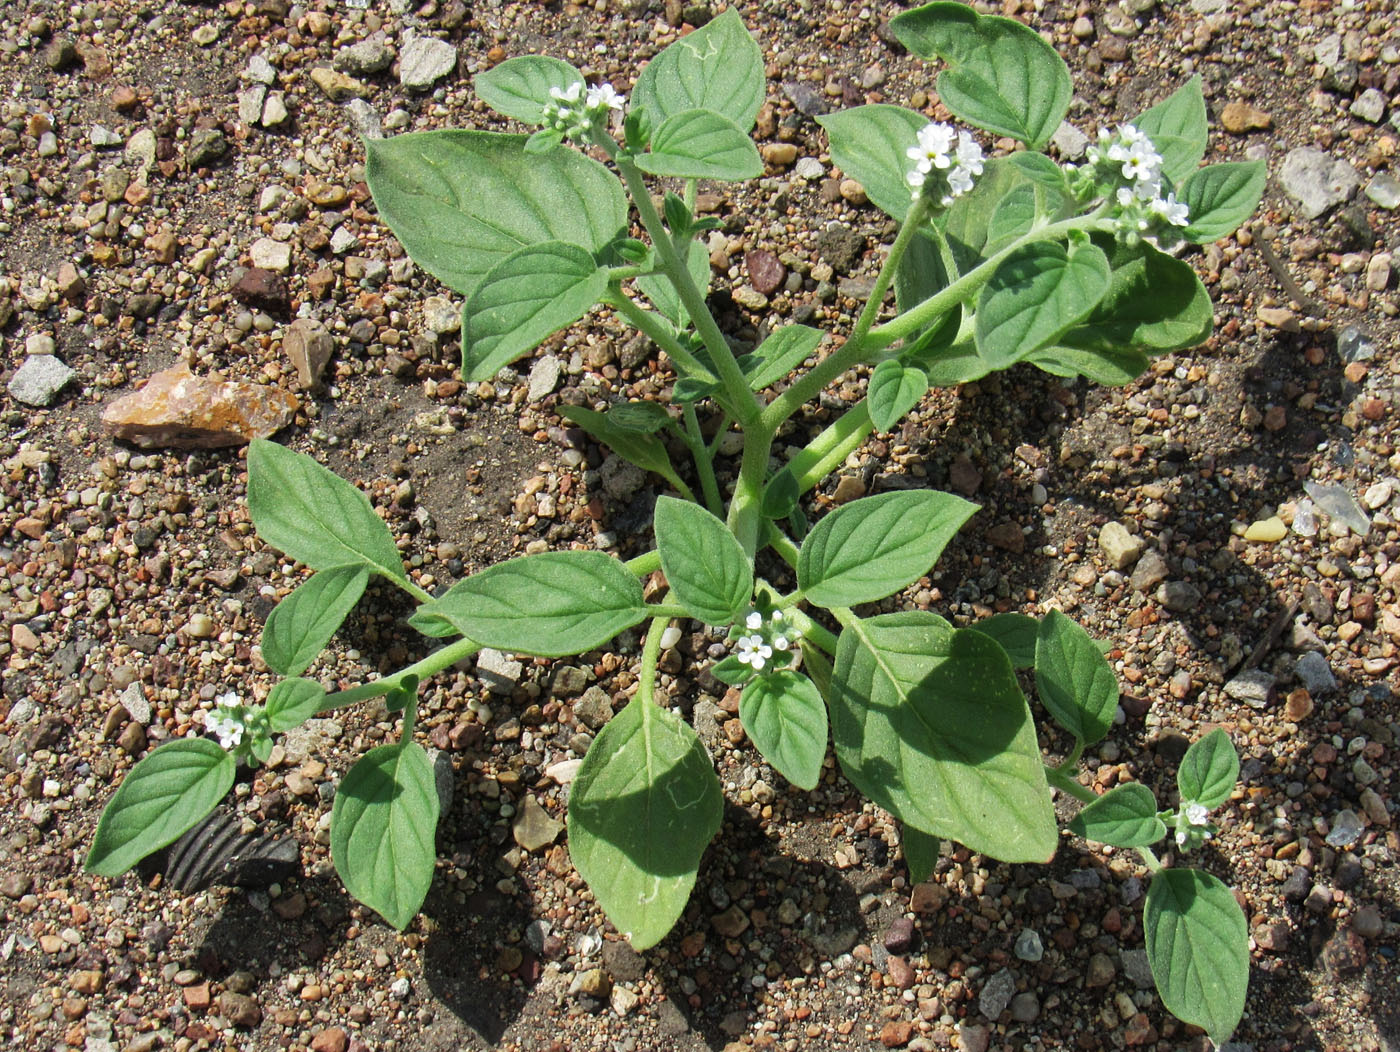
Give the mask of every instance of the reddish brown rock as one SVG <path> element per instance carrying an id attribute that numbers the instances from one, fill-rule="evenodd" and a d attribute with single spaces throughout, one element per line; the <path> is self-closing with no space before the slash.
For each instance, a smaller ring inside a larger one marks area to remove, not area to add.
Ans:
<path id="1" fill-rule="evenodd" d="M 218 380 L 194 376 L 184 362 L 151 376 L 140 389 L 113 402 L 101 414 L 105 429 L 115 438 L 131 442 L 143 448 L 212 448 L 245 444 L 252 439 L 268 437 L 289 424 L 299 404 L 294 395 L 273 386 Z"/>
<path id="2" fill-rule="evenodd" d="M 283 351 L 296 369 L 299 386 L 304 390 L 311 390 L 320 386 L 321 377 L 334 351 L 333 337 L 316 321 L 305 317 L 292 322 L 283 338 Z"/>
<path id="3" fill-rule="evenodd" d="M 310 1046 L 313 1052 L 346 1052 L 349 1045 L 349 1036 L 343 1028 L 337 1027 L 331 1027 L 321 1031 L 314 1036 Z"/>
<path id="4" fill-rule="evenodd" d="M 880 1038 L 882 1045 L 886 1048 L 902 1048 L 910 1042 L 913 1032 L 913 1023 L 906 1021 L 893 1021 L 886 1024 L 881 1031 Z"/>
<path id="5" fill-rule="evenodd" d="M 247 269 L 231 289 L 234 299 L 257 309 L 285 313 L 290 307 L 290 293 L 285 279 L 274 272 L 263 268 L 253 267 Z"/>
<path id="6" fill-rule="evenodd" d="M 1233 101 L 1225 105 L 1220 114 L 1221 124 L 1228 131 L 1235 134 L 1240 134 L 1253 130 L 1265 130 L 1272 126 L 1272 118 L 1269 113 L 1243 102 Z"/>
<path id="7" fill-rule="evenodd" d="M 787 276 L 786 268 L 773 253 L 765 250 L 755 250 L 745 253 L 745 264 L 753 289 L 765 295 L 770 295 L 782 286 Z"/>
<path id="8" fill-rule="evenodd" d="M 1013 522 L 1004 522 L 991 527 L 987 532 L 987 540 L 995 547 L 1017 554 L 1023 552 L 1025 547 L 1025 536 L 1020 526 Z"/>

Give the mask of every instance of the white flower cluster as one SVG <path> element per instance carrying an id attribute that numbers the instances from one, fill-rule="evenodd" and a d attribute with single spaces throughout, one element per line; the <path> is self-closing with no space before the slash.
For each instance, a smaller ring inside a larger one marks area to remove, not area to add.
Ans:
<path id="1" fill-rule="evenodd" d="M 1178 846 L 1184 848 L 1211 839 L 1212 835 L 1208 820 L 1208 809 L 1202 804 L 1195 802 L 1187 802 L 1180 810 L 1176 824 L 1175 839 Z"/>
<path id="2" fill-rule="evenodd" d="M 915 201 L 927 193 L 945 207 L 973 188 L 973 176 L 983 174 L 984 158 L 981 148 L 968 132 L 959 132 L 947 123 L 931 122 L 918 132 L 916 145 L 907 149 L 906 156 L 916 163 L 906 176 Z"/>
<path id="3" fill-rule="evenodd" d="M 575 82 L 567 88 L 551 87 L 550 100 L 544 107 L 544 125 L 565 136 L 582 137 L 600 118 L 606 120 L 611 111 L 622 111 L 625 97 L 615 91 L 609 83 L 586 88 L 582 82 Z"/>
<path id="4" fill-rule="evenodd" d="M 1087 157 L 1095 172 L 1118 184 L 1113 193 L 1119 208 L 1118 217 L 1120 232 L 1141 235 L 1160 227 L 1186 227 L 1190 221 L 1186 203 L 1176 201 L 1174 192 L 1162 193 L 1162 158 L 1147 135 L 1131 124 L 1124 124 L 1115 132 L 1101 128 L 1098 144 L 1088 147 Z"/>
<path id="5" fill-rule="evenodd" d="M 773 658 L 775 652 L 788 652 L 801 637 L 801 632 L 797 627 L 786 623 L 782 610 L 773 610 L 767 618 L 759 610 L 753 610 L 746 616 L 745 623 L 746 632 L 739 635 L 735 641 L 735 655 L 740 662 L 749 666 L 756 672 L 761 672 Z"/>
<path id="6" fill-rule="evenodd" d="M 216 698 L 216 708 L 205 716 L 205 725 L 207 730 L 218 738 L 220 746 L 226 750 L 236 749 L 242 742 L 246 727 L 246 711 L 237 694 L 230 692 Z"/>

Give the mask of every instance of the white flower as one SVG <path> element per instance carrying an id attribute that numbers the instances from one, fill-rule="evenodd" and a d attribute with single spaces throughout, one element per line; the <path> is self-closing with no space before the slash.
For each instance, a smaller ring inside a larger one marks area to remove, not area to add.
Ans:
<path id="1" fill-rule="evenodd" d="M 1165 199 L 1157 198 L 1148 205 L 1152 212 L 1159 216 L 1171 225 L 1183 227 L 1189 224 L 1189 215 L 1188 206 L 1183 202 L 1176 201 L 1174 193 L 1168 193 Z"/>
<path id="2" fill-rule="evenodd" d="M 971 191 L 973 186 L 972 173 L 965 168 L 959 166 L 949 174 L 948 182 L 952 197 L 956 197 Z"/>
<path id="3" fill-rule="evenodd" d="M 747 616 L 745 621 L 746 627 L 752 631 L 755 631 L 761 628 L 764 620 L 762 614 L 756 610 L 750 612 Z"/>
<path id="4" fill-rule="evenodd" d="M 241 720 L 231 715 L 206 715 L 205 721 L 206 729 L 217 737 L 222 748 L 228 750 L 238 747 L 241 743 L 245 729 Z"/>
<path id="5" fill-rule="evenodd" d="M 738 639 L 736 647 L 736 656 L 741 663 L 748 664 L 756 671 L 762 671 L 768 659 L 772 657 L 773 649 L 766 643 L 761 635 L 754 634 L 747 636 L 742 636 Z"/>
<path id="6" fill-rule="evenodd" d="M 1208 809 L 1203 805 L 1194 801 L 1186 804 L 1183 810 L 1184 815 L 1189 823 L 1194 826 L 1203 826 L 1207 825 Z"/>
<path id="7" fill-rule="evenodd" d="M 984 164 L 984 155 L 980 146 L 967 132 L 959 135 L 959 141 L 956 153 L 957 160 L 960 167 L 973 175 L 982 175 Z"/>
<path id="8" fill-rule="evenodd" d="M 1129 179 L 1154 181 L 1158 178 L 1162 159 L 1149 142 L 1138 141 L 1129 147 L 1123 160 L 1122 172 L 1124 177 Z"/>
<path id="9" fill-rule="evenodd" d="M 237 708 L 240 704 L 240 699 L 236 692 L 229 692 L 216 698 L 216 705 L 225 708 Z"/>
<path id="10" fill-rule="evenodd" d="M 594 110 L 608 109 L 622 111 L 625 97 L 613 89 L 610 83 L 606 82 L 588 89 L 585 104 L 588 109 Z"/>
<path id="11" fill-rule="evenodd" d="M 906 150 L 906 156 L 916 163 L 906 176 L 913 197 L 917 199 L 926 192 L 936 197 L 943 206 L 951 204 L 952 200 L 972 189 L 972 177 L 983 173 L 984 157 L 980 147 L 969 133 L 957 131 L 947 123 L 933 122 L 918 131 L 916 144 Z M 936 179 L 935 172 L 943 173 L 942 180 Z"/>
<path id="12" fill-rule="evenodd" d="M 562 103 L 578 103 L 583 97 L 585 86 L 581 81 L 572 83 L 566 89 L 555 86 L 550 88 L 550 98 Z"/>

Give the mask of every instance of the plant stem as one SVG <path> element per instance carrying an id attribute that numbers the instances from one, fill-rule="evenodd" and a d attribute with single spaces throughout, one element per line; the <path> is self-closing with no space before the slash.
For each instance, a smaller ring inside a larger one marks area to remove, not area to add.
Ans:
<path id="1" fill-rule="evenodd" d="M 1165 868 L 1154 852 L 1148 847 L 1143 846 L 1137 848 L 1140 856 L 1144 864 L 1153 875 L 1161 872 Z"/>
<path id="2" fill-rule="evenodd" d="M 759 423 L 752 429 L 745 429 L 744 445 L 739 476 L 729 508 L 728 525 L 751 561 L 757 550 L 761 516 L 761 503 L 774 432 Z"/>
<path id="3" fill-rule="evenodd" d="M 717 378 L 696 358 L 680 344 L 668 322 L 660 316 L 641 307 L 619 290 L 613 289 L 604 300 L 635 327 L 665 351 L 683 373 L 706 382 L 714 382 Z"/>
<path id="4" fill-rule="evenodd" d="M 775 524 L 770 521 L 765 532 L 765 541 L 791 568 L 796 568 L 799 551 L 797 545 L 780 530 Z"/>
<path id="5" fill-rule="evenodd" d="M 683 436 L 690 450 L 699 475 L 706 506 L 716 516 L 723 517 L 723 504 L 718 487 L 712 460 L 704 439 L 693 403 L 686 403 L 683 408 L 684 426 Z"/>
<path id="6" fill-rule="evenodd" d="M 648 575 L 658 569 L 661 565 L 659 551 L 653 550 L 625 562 L 624 566 L 627 571 L 640 578 Z"/>
<path id="7" fill-rule="evenodd" d="M 1098 799 L 1097 795 L 1090 789 L 1084 786 L 1059 769 L 1048 765 L 1044 765 L 1048 783 L 1085 804 L 1092 803 Z"/>
<path id="8" fill-rule="evenodd" d="M 1076 738 L 1076 742 L 1071 752 L 1060 764 L 1056 766 L 1055 770 L 1068 774 L 1076 768 L 1084 752 L 1085 744 L 1082 740 Z"/>
<path id="9" fill-rule="evenodd" d="M 873 325 L 898 266 L 909 244 L 922 225 L 929 211 L 929 200 L 922 194 L 913 204 L 877 275 L 875 283 L 852 332 L 851 339 L 862 343 Z"/>
<path id="10" fill-rule="evenodd" d="M 838 641 L 837 636 L 821 625 L 813 620 L 802 611 L 793 608 L 785 611 L 785 615 L 802 631 L 803 638 L 814 644 L 831 656 L 835 657 Z"/>
<path id="11" fill-rule="evenodd" d="M 867 399 L 863 398 L 857 404 L 846 411 L 813 439 L 790 460 L 787 466 L 792 472 L 798 484 L 799 492 L 805 492 L 813 488 L 864 442 L 875 429 L 870 418 Z"/>
<path id="12" fill-rule="evenodd" d="M 466 638 L 462 638 L 433 652 L 421 660 L 393 674 L 359 686 L 327 695 L 318 709 L 319 713 L 330 712 L 370 698 L 383 696 L 401 685 L 407 676 L 417 676 L 420 682 L 442 670 L 476 653 L 481 649 L 480 644 Z"/>
<path id="13" fill-rule="evenodd" d="M 646 702 L 653 701 L 658 658 L 660 653 L 662 636 L 669 625 L 671 618 L 667 616 L 656 616 L 651 620 L 643 647 L 641 670 L 639 680 L 638 695 Z"/>
<path id="14" fill-rule="evenodd" d="M 402 578 L 387 578 L 393 583 L 420 603 L 424 603 L 432 601 L 434 597 L 406 576 Z"/>

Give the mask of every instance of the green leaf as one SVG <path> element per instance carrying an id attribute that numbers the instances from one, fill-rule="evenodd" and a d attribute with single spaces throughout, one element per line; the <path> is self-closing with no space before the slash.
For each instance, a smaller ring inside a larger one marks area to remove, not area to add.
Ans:
<path id="1" fill-rule="evenodd" d="M 639 951 L 653 946 L 669 932 L 684 909 L 695 882 L 703 850 L 721 826 L 724 798 L 711 761 L 695 732 L 675 714 L 638 695 L 605 725 L 589 748 L 573 782 L 568 805 L 569 848 L 572 860 L 608 917 Z"/>
<path id="2" fill-rule="evenodd" d="M 670 425 L 672 419 L 663 406 L 655 402 L 645 401 L 632 401 L 613 406 L 605 414 L 608 421 L 616 428 L 637 433 L 652 434 Z"/>
<path id="3" fill-rule="evenodd" d="M 132 768 L 103 811 L 85 864 L 86 871 L 105 877 L 117 877 L 151 853 L 170 844 L 203 819 L 231 789 L 235 774 L 235 758 L 208 738 L 189 737 L 172 741 L 153 750 Z"/>
<path id="4" fill-rule="evenodd" d="M 1015 669 L 1029 669 L 1035 665 L 1036 648 L 1039 623 L 1035 618 L 1019 613 L 1001 613 L 969 625 L 969 629 L 984 634 L 997 641 L 1003 648 Z"/>
<path id="5" fill-rule="evenodd" d="M 268 666 L 283 676 L 298 676 L 316 659 L 361 597 L 368 583 L 369 569 L 364 563 L 326 568 L 315 574 L 279 602 L 268 615 L 261 638 L 262 658 Z"/>
<path id="6" fill-rule="evenodd" d="M 1007 243 L 1028 234 L 1034 226 L 1037 216 L 1036 186 L 1026 181 L 1008 192 L 996 205 L 988 222 L 986 253 L 994 252 Z"/>
<path id="7" fill-rule="evenodd" d="M 654 516 L 656 538 L 663 571 L 677 601 L 695 618 L 711 625 L 724 625 L 733 621 L 750 600 L 753 590 L 753 569 L 741 545 L 722 521 L 698 504 L 662 495 L 657 499 Z"/>
<path id="8" fill-rule="evenodd" d="M 733 181 L 754 178 L 763 173 L 763 166 L 756 147 L 745 131 L 721 114 L 705 109 L 691 109 L 669 116 L 652 135 L 650 152 L 635 156 L 634 161 L 639 169 L 655 176 Z"/>
<path id="9" fill-rule="evenodd" d="M 563 144 L 564 138 L 563 133 L 553 128 L 543 128 L 529 135 L 524 144 L 524 153 L 532 156 L 545 154 L 557 149 Z"/>
<path id="10" fill-rule="evenodd" d="M 723 115 L 745 132 L 752 128 L 763 102 L 765 83 L 763 54 L 732 6 L 698 29 L 674 41 L 644 67 L 635 84 L 629 106 L 649 109 L 654 125 L 688 109 L 708 109 Z"/>
<path id="11" fill-rule="evenodd" d="M 1063 169 L 1045 154 L 1034 151 L 1019 151 L 1008 156 L 1006 161 L 1034 184 L 1061 197 L 1069 193 L 1068 183 Z"/>
<path id="12" fill-rule="evenodd" d="M 819 346 L 824 336 L 821 331 L 805 325 L 793 324 L 775 330 L 751 353 L 758 360 L 746 376 L 752 390 L 759 391 L 776 381 L 787 377 L 809 357 Z"/>
<path id="13" fill-rule="evenodd" d="M 1004 369 L 1052 342 L 1077 322 L 1086 317 L 1110 289 L 1110 269 L 1104 253 L 1090 242 L 1068 246 L 1054 241 L 1033 241 L 1012 252 L 998 265 L 980 294 L 975 319 L 977 346 L 982 357 L 995 369 Z"/>
<path id="14" fill-rule="evenodd" d="M 1213 306 L 1209 295 L 1191 265 L 1162 253 L 1144 241 L 1133 247 L 1109 244 L 1109 260 L 1112 270 L 1109 290 L 1092 314 L 1081 324 L 1069 329 L 1058 342 L 1073 350 L 1092 351 L 1111 355 L 1131 349 L 1154 353 L 1194 346 L 1209 337 L 1213 323 Z M 1074 361 L 1073 356 L 1065 356 L 1066 364 Z"/>
<path id="15" fill-rule="evenodd" d="M 537 55 L 527 55 L 507 60 L 475 77 L 473 84 L 476 95 L 499 113 L 527 124 L 537 125 L 544 122 L 544 107 L 552 101 L 551 88 L 566 90 L 574 84 L 584 84 L 584 77 L 575 67 L 560 59 Z"/>
<path id="16" fill-rule="evenodd" d="M 907 490 L 859 499 L 830 512 L 813 528 L 800 549 L 797 568 L 799 586 L 809 601 L 826 607 L 849 606 L 880 599 L 897 592 L 925 574 L 978 506 L 955 496 L 930 490 Z"/>
<path id="17" fill-rule="evenodd" d="M 1188 224 L 1183 232 L 1187 240 L 1200 244 L 1212 242 L 1230 235 L 1255 212 L 1265 187 L 1266 171 L 1263 161 L 1216 163 L 1197 170 L 1185 181 L 1178 198 L 1188 206 Z"/>
<path id="18" fill-rule="evenodd" d="M 365 494 L 309 457 L 266 439 L 253 439 L 248 450 L 248 507 L 259 538 L 316 571 L 360 564 L 394 581 L 406 580 L 399 552 L 386 524 L 377 516 Z"/>
<path id="19" fill-rule="evenodd" d="M 1198 73 L 1164 100 L 1145 111 L 1130 123 L 1150 138 L 1163 159 L 1162 170 L 1173 185 L 1181 185 L 1195 169 L 1205 155 L 1208 139 L 1208 116 L 1202 90 L 1202 78 Z"/>
<path id="20" fill-rule="evenodd" d="M 912 164 L 905 151 L 917 142 L 917 133 L 930 121 L 923 114 L 884 103 L 850 108 L 818 117 L 817 122 L 828 134 L 832 163 L 861 184 L 871 202 L 892 217 L 902 221 L 907 214 L 912 202 L 907 176 Z"/>
<path id="21" fill-rule="evenodd" d="M 787 518 L 797 506 L 801 495 L 799 485 L 790 467 L 784 467 L 768 483 L 763 493 L 761 505 L 761 514 L 768 519 L 781 520 Z"/>
<path id="22" fill-rule="evenodd" d="M 932 876 L 941 848 L 941 839 L 936 836 L 926 833 L 907 823 L 901 823 L 901 842 L 912 884 L 922 883 Z"/>
<path id="23" fill-rule="evenodd" d="M 784 669 L 757 676 L 747 684 L 741 695 L 739 715 L 744 728 L 764 759 L 791 783 L 804 790 L 814 789 L 819 781 L 827 744 L 827 713 L 822 697 L 811 680 L 798 672 Z"/>
<path id="24" fill-rule="evenodd" d="M 1208 808 L 1219 806 L 1228 799 L 1239 777 L 1239 763 L 1236 751 L 1228 735 L 1224 730 L 1217 728 L 1191 746 L 1187 751 L 1178 770 L 1177 781 L 1182 802 L 1196 802 Z"/>
<path id="25" fill-rule="evenodd" d="M 613 424 L 606 414 L 575 406 L 560 406 L 558 410 L 561 416 L 580 427 L 592 437 L 626 460 L 644 469 L 661 475 L 679 489 L 678 478 L 665 446 L 660 438 Z"/>
<path id="26" fill-rule="evenodd" d="M 1112 670 L 1099 648 L 1084 629 L 1072 619 L 1057 610 L 1052 610 L 1040 621 L 1035 650 L 1035 679 L 1040 700 L 1058 724 L 1087 745 L 1101 740 L 1110 728 L 1119 697 L 1118 685 Z"/>
<path id="27" fill-rule="evenodd" d="M 1193 869 L 1170 868 L 1157 873 L 1152 879 L 1144 906 L 1143 923 L 1148 959 L 1163 1005 L 1182 1021 L 1202 1027 L 1217 1045 L 1223 1044 L 1233 1032 L 1244 1012 L 1249 972 L 1248 932 L 1245 917 L 1229 888 L 1212 875 Z"/>
<path id="28" fill-rule="evenodd" d="M 712 665 L 710 671 L 715 678 L 728 685 L 741 685 L 748 682 L 755 674 L 751 666 L 738 660 L 737 656 L 729 655 Z"/>
<path id="29" fill-rule="evenodd" d="M 1133 782 L 1115 787 L 1084 807 L 1069 824 L 1069 829 L 1076 834 L 1097 842 L 1125 848 L 1147 846 L 1156 842 L 1166 835 L 1167 829 L 1164 822 L 1158 817 L 1156 800 L 1151 790 L 1140 783 Z"/>
<path id="30" fill-rule="evenodd" d="M 525 246 L 496 262 L 464 304 L 462 319 L 463 376 L 468 380 L 489 380 L 496 372 L 535 348 L 546 337 L 578 320 L 602 297 L 608 286 L 607 272 L 598 267 L 591 253 L 577 246 L 554 240 Z"/>
<path id="31" fill-rule="evenodd" d="M 282 680 L 273 686 L 265 704 L 267 718 L 271 730 L 279 733 L 291 730 L 301 725 L 318 713 L 326 693 L 319 683 L 307 679 L 294 677 Z"/>
<path id="32" fill-rule="evenodd" d="M 683 328 L 689 324 L 687 312 L 668 277 L 660 273 L 639 276 L 635 279 L 637 286 L 659 312 L 677 326 Z M 691 239 L 686 250 L 687 270 L 699 290 L 703 293 L 708 289 L 711 275 L 709 256 L 703 243 Z"/>
<path id="33" fill-rule="evenodd" d="M 439 815 L 439 802 L 431 763 L 422 747 L 411 741 L 373 748 L 358 760 L 341 781 L 334 799 L 330 831 L 332 859 L 349 894 L 378 912 L 397 929 L 404 930 L 419 910 L 431 885 L 436 855 L 434 837 Z"/>
<path id="34" fill-rule="evenodd" d="M 1082 376 L 1100 385 L 1121 386 L 1131 383 L 1149 367 L 1150 361 L 1144 353 L 1134 350 L 1089 350 L 1064 346 L 1051 346 L 1031 355 L 1024 360 L 1053 375 L 1069 378 Z"/>
<path id="35" fill-rule="evenodd" d="M 954 200 L 942 217 L 942 227 L 955 265 L 959 273 L 967 273 L 978 265 L 989 253 L 989 224 L 1000 201 L 1032 180 L 1008 158 L 991 158 L 986 162 L 983 173 L 976 181 L 972 190 Z"/>
<path id="36" fill-rule="evenodd" d="M 868 409 L 876 430 L 882 432 L 890 431 L 904 415 L 917 405 L 929 390 L 928 376 L 917 367 L 903 364 L 892 359 L 880 363 L 871 374 L 868 387 Z"/>
<path id="37" fill-rule="evenodd" d="M 1055 851 L 1058 835 L 1033 721 L 1006 654 L 996 642 L 977 632 L 955 630 L 936 614 L 914 611 L 851 621 L 840 636 L 830 698 L 833 740 L 846 777 L 880 807 L 931 835 L 949 838 L 1003 861 L 1047 861 Z"/>
<path id="38" fill-rule="evenodd" d="M 896 270 L 894 281 L 897 309 L 902 314 L 946 288 L 958 276 L 951 252 L 945 250 L 933 236 L 920 232 L 910 240 Z M 901 358 L 909 362 L 912 355 L 921 355 L 948 348 L 956 338 L 962 318 L 962 306 L 955 305 L 918 334 L 906 339 Z"/>
<path id="39" fill-rule="evenodd" d="M 571 656 L 601 645 L 647 616 L 640 584 L 621 562 L 602 552 L 568 551 L 529 555 L 497 564 L 456 583 L 440 598 L 420 605 L 420 610 L 446 618 L 463 634 L 485 647 L 546 657 Z"/>
<path id="40" fill-rule="evenodd" d="M 950 66 L 938 77 L 938 97 L 949 110 L 963 120 L 998 134 L 1012 137 L 1037 150 L 1049 140 L 1065 117 L 1074 91 L 1068 68 L 1053 48 L 1032 29 L 1012 19 L 999 16 L 982 16 L 960 3 L 938 1 L 897 15 L 889 21 L 891 29 L 903 45 L 923 59 L 941 58 Z"/>
<path id="41" fill-rule="evenodd" d="M 452 623 L 439 615 L 426 612 L 420 607 L 405 619 L 408 626 L 423 635 L 432 638 L 443 638 L 460 634 Z"/>
<path id="42" fill-rule="evenodd" d="M 526 136 L 463 130 L 404 133 L 382 140 L 366 140 L 366 179 L 382 218 L 416 263 L 462 296 L 469 296 L 493 266 L 524 246 L 557 240 L 598 254 L 627 231 L 627 204 L 620 182 L 608 169 L 575 150 L 554 150 L 544 154 L 526 155 Z"/>
<path id="43" fill-rule="evenodd" d="M 926 351 L 918 348 L 907 358 L 926 372 L 931 387 L 949 387 L 978 380 L 993 370 L 979 354 L 974 339 L 967 338 L 951 345 Z"/>

